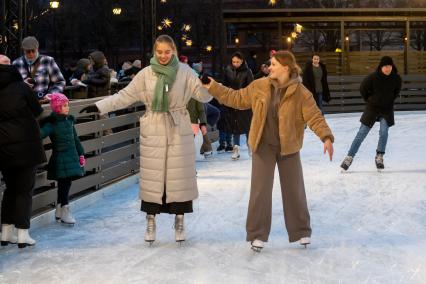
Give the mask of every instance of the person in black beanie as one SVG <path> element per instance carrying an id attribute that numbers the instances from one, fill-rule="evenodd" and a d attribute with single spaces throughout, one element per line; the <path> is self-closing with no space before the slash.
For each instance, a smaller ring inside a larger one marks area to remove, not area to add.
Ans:
<path id="1" fill-rule="evenodd" d="M 365 108 L 360 120 L 361 126 L 357 134 L 352 143 L 347 155 L 341 164 L 341 168 L 346 171 L 352 163 L 354 157 L 363 141 L 376 121 L 380 121 L 379 139 L 375 159 L 376 166 L 379 171 L 384 169 L 383 157 L 388 139 L 388 128 L 394 125 L 394 102 L 400 92 L 402 81 L 394 64 L 392 58 L 388 56 L 382 57 L 377 70 L 366 77 L 361 84 L 360 88 L 360 92 L 366 103 Z"/>

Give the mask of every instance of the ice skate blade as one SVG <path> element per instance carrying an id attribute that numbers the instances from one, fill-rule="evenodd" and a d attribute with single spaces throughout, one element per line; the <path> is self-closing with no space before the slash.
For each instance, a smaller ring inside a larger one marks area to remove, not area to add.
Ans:
<path id="1" fill-rule="evenodd" d="M 76 224 L 74 223 L 67 223 L 63 221 L 61 221 L 61 224 L 69 227 L 72 227 Z"/>
<path id="2" fill-rule="evenodd" d="M 251 248 L 254 252 L 259 253 L 262 251 L 262 247 L 251 246 Z"/>
<path id="3" fill-rule="evenodd" d="M 21 243 L 18 243 L 18 248 L 22 249 L 23 248 L 28 247 L 26 246 L 31 247 L 32 247 L 36 244 Z"/>
<path id="4" fill-rule="evenodd" d="M 144 241 L 150 245 L 148 246 L 152 246 L 154 242 L 154 240 L 146 240 Z"/>
<path id="5" fill-rule="evenodd" d="M 14 244 L 8 241 L 1 241 L 1 246 L 6 246 L 10 244 Z"/>
<path id="6" fill-rule="evenodd" d="M 233 161 L 239 160 L 240 156 L 239 156 L 235 158 L 232 158 Z"/>

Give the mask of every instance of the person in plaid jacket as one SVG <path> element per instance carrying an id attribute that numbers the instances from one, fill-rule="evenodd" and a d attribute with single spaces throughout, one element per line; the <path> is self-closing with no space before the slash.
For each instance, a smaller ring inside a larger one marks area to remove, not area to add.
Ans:
<path id="1" fill-rule="evenodd" d="M 24 54 L 23 56 L 16 59 L 13 63 L 17 68 L 26 84 L 35 92 L 39 100 L 44 100 L 45 95 L 52 93 L 62 93 L 65 86 L 66 82 L 58 66 L 53 58 L 48 56 L 39 54 L 39 43 L 35 37 L 30 36 L 23 39 L 22 43 L 22 47 Z"/>

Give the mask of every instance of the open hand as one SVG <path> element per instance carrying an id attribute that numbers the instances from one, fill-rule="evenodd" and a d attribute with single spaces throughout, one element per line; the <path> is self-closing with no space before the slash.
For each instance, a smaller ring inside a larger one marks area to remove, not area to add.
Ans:
<path id="1" fill-rule="evenodd" d="M 334 153 L 333 144 L 330 139 L 327 139 L 324 143 L 324 155 L 327 151 L 328 152 L 330 159 L 330 161 L 332 161 L 333 151 Z"/>
<path id="2" fill-rule="evenodd" d="M 202 125 L 200 126 L 201 132 L 203 136 L 207 134 L 207 127 L 204 125 Z"/>

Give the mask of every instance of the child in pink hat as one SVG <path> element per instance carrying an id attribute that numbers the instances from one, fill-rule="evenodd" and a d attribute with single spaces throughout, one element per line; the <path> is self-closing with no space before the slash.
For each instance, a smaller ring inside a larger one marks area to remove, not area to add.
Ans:
<path id="1" fill-rule="evenodd" d="M 58 193 L 57 204 L 55 214 L 56 220 L 66 224 L 73 225 L 75 220 L 70 211 L 69 204 L 69 193 L 73 179 L 84 175 L 84 164 L 85 166 L 84 150 L 81 144 L 74 126 L 75 124 L 75 117 L 69 114 L 69 100 L 64 94 L 58 93 L 54 93 L 46 96 L 50 101 L 52 112 L 49 116 L 41 122 L 41 134 L 42 138 L 49 136 L 52 143 L 52 155 L 48 164 L 48 179 L 57 181 L 58 189 Z"/>

